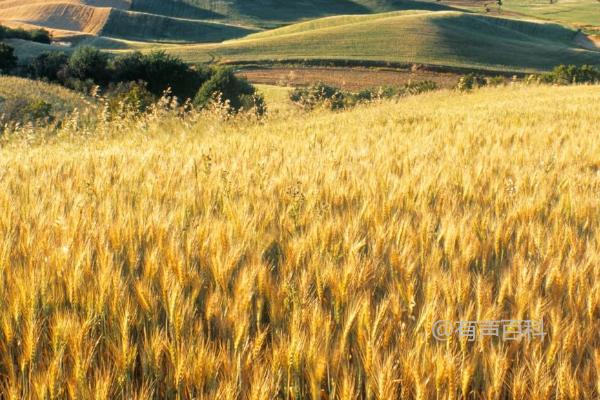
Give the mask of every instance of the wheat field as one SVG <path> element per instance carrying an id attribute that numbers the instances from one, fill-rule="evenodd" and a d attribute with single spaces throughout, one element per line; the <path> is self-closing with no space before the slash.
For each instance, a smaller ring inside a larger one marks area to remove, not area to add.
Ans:
<path id="1" fill-rule="evenodd" d="M 600 395 L 600 141 L 599 86 L 554 88 L 514 86 L 461 93 L 442 91 L 336 113 L 321 111 L 307 114 L 285 107 L 263 120 L 218 118 L 217 112 L 178 119 L 157 111 L 142 120 L 115 119 L 92 128 L 73 118 L 54 136 L 29 127 L 20 136 L 3 139 L 0 155 L 0 398 L 10 399 L 597 399 Z M 431 335 L 436 320 L 496 320 L 543 319 L 546 337 L 508 341 L 487 337 L 472 341 L 454 336 L 442 343 Z"/>

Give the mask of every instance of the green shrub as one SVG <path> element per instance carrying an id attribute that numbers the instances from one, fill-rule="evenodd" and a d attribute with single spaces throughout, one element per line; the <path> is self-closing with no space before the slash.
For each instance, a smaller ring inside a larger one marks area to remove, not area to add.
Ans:
<path id="1" fill-rule="evenodd" d="M 347 95 L 337 88 L 323 83 L 318 83 L 307 88 L 297 88 L 290 93 L 290 100 L 301 107 L 306 110 L 312 110 L 318 106 L 322 106 L 333 110 L 345 108 Z M 365 90 L 360 94 L 363 98 L 371 100 L 371 96 Z"/>
<path id="2" fill-rule="evenodd" d="M 113 73 L 113 81 L 120 82 L 126 82 L 140 80 L 146 80 L 147 78 L 145 57 L 142 52 L 137 51 L 117 56 L 110 62 L 110 68 Z"/>
<path id="3" fill-rule="evenodd" d="M 3 100 L 0 104 L 0 125 L 4 126 L 6 124 L 17 124 L 33 123 L 37 125 L 40 124 L 46 124 L 54 121 L 54 117 L 52 114 L 52 105 L 44 100 L 36 98 L 32 99 L 18 96 Z"/>
<path id="4" fill-rule="evenodd" d="M 486 86 L 487 84 L 486 78 L 480 75 L 474 74 L 468 74 L 461 77 L 456 85 L 456 89 L 460 91 L 469 91 L 478 88 Z"/>
<path id="5" fill-rule="evenodd" d="M 493 77 L 487 77 L 485 78 L 486 82 L 486 86 L 493 86 L 491 87 L 497 86 L 501 86 L 505 84 L 506 83 L 506 79 L 504 77 L 500 76 L 497 76 Z"/>
<path id="6" fill-rule="evenodd" d="M 600 70 L 592 66 L 588 65 L 577 66 L 575 65 L 561 65 L 556 67 L 550 72 L 538 76 L 537 81 L 540 83 L 557 84 L 561 85 L 595 83 L 600 82 Z"/>
<path id="7" fill-rule="evenodd" d="M 40 99 L 36 99 L 29 102 L 24 109 L 25 116 L 28 121 L 50 122 L 54 119 L 51 113 L 52 109 L 52 104 Z"/>
<path id="8" fill-rule="evenodd" d="M 52 38 L 50 32 L 44 29 L 35 29 L 37 30 L 30 31 L 29 36 L 31 41 L 38 42 L 38 43 L 51 44 L 52 42 Z"/>
<path id="9" fill-rule="evenodd" d="M 156 97 L 147 89 L 147 83 L 142 81 L 136 82 L 121 82 L 110 86 L 106 94 L 108 101 L 109 110 L 111 114 L 121 114 L 125 113 L 136 114 L 140 114 L 144 112 L 156 101 Z"/>
<path id="10" fill-rule="evenodd" d="M 108 55 L 93 47 L 85 46 L 76 49 L 68 60 L 68 74 L 69 78 L 84 81 L 90 80 L 97 84 L 103 84 L 107 83 L 109 74 L 108 71 Z"/>
<path id="11" fill-rule="evenodd" d="M 143 81 L 147 83 L 147 89 L 156 96 L 159 96 L 170 87 L 172 94 L 183 100 L 194 98 L 203 83 L 209 79 L 209 73 L 207 69 L 200 67 L 192 68 L 180 59 L 170 55 L 163 51 L 155 51 L 146 55 L 136 52 L 116 57 L 111 63 L 111 69 L 113 73 L 113 82 Z"/>
<path id="12" fill-rule="evenodd" d="M 13 38 L 26 40 L 33 41 L 41 43 L 50 44 L 52 40 L 50 32 L 44 29 L 37 29 L 29 31 L 19 28 L 14 29 L 10 28 L 0 25 L 0 40 Z"/>
<path id="13" fill-rule="evenodd" d="M 14 54 L 14 49 L 10 46 L 0 42 L 0 73 L 7 73 L 16 67 L 17 63 L 17 58 Z"/>
<path id="14" fill-rule="evenodd" d="M 231 110 L 235 112 L 245 110 L 254 109 L 258 114 L 262 114 L 266 109 L 263 96 L 257 94 L 255 88 L 245 79 L 236 76 L 231 68 L 225 67 L 217 67 L 212 72 L 212 77 L 202 85 L 194 99 L 194 104 L 199 107 L 205 107 L 217 99 L 223 103 L 227 103 Z"/>
<path id="15" fill-rule="evenodd" d="M 59 82 L 64 78 L 65 70 L 69 61 L 69 57 L 63 52 L 47 52 L 36 57 L 31 60 L 26 67 L 28 75 L 36 79 L 41 79 L 53 82 Z"/>
<path id="16" fill-rule="evenodd" d="M 410 81 L 402 87 L 401 94 L 399 94 L 403 96 L 412 95 L 416 95 L 438 89 L 438 85 L 432 81 L 426 80 L 424 81 L 418 81 L 416 82 Z"/>
<path id="17" fill-rule="evenodd" d="M 305 88 L 297 88 L 290 93 L 290 99 L 292 102 L 306 110 L 311 110 L 318 107 L 323 107 L 334 110 L 349 108 L 361 103 L 377 100 L 414 95 L 437 89 L 437 83 L 430 81 L 422 81 L 420 82 L 409 82 L 405 85 L 396 87 L 390 86 L 386 86 L 373 89 L 366 89 L 356 92 L 344 91 L 338 88 L 321 83 Z"/>

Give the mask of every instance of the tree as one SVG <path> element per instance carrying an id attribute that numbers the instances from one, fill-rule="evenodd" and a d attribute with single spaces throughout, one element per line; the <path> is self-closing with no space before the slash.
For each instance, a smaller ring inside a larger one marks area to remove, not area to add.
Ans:
<path id="1" fill-rule="evenodd" d="M 159 96 L 170 87 L 172 94 L 183 100 L 194 97 L 200 87 L 209 77 L 208 71 L 203 68 L 192 68 L 181 60 L 162 51 L 156 51 L 145 55 L 139 52 L 130 53 L 115 58 L 111 65 L 115 82 L 142 81 L 147 82 L 147 89 L 155 95 Z"/>
<path id="2" fill-rule="evenodd" d="M 142 78 L 148 83 L 148 89 L 153 93 L 159 95 L 165 90 L 170 87 L 173 94 L 182 100 L 194 97 L 200 87 L 209 78 L 201 71 L 193 70 L 179 58 L 169 55 L 163 51 L 155 51 L 145 56 L 145 67 L 146 79 Z"/>
<path id="3" fill-rule="evenodd" d="M 49 81 L 56 82 L 60 81 L 61 79 L 60 73 L 65 69 L 69 61 L 69 57 L 63 52 L 48 52 L 40 55 L 31 60 L 27 68 L 29 75 L 37 79 L 45 79 Z"/>
<path id="4" fill-rule="evenodd" d="M 50 32 L 44 29 L 37 29 L 35 30 L 34 30 L 29 33 L 30 39 L 31 41 L 47 44 L 51 44 L 52 42 L 52 37 Z"/>
<path id="5" fill-rule="evenodd" d="M 9 72 L 16 67 L 18 59 L 14 54 L 14 49 L 10 46 L 0 42 L 0 72 L 5 73 Z"/>
<path id="6" fill-rule="evenodd" d="M 68 64 L 68 73 L 70 77 L 83 81 L 90 80 L 97 84 L 102 84 L 107 83 L 109 74 L 108 73 L 108 55 L 93 47 L 85 46 L 76 49 L 69 59 Z"/>
<path id="7" fill-rule="evenodd" d="M 220 96 L 221 101 L 227 101 L 232 109 L 236 111 L 243 109 L 247 110 L 254 107 L 264 110 L 264 103 L 261 97 L 256 95 L 256 90 L 246 79 L 242 78 L 236 77 L 232 69 L 225 67 L 219 67 L 214 70 L 213 76 L 207 82 L 203 84 L 194 100 L 194 104 L 200 107 L 205 107 L 218 96 Z"/>

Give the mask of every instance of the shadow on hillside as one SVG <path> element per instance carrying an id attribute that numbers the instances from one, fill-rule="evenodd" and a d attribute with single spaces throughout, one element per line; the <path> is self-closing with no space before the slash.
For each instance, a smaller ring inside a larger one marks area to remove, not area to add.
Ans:
<path id="1" fill-rule="evenodd" d="M 189 19 L 224 19 L 226 16 L 213 11 L 189 4 L 183 1 L 150 0 L 132 0 L 131 10 L 134 11 L 143 12 L 165 16 Z"/>
<path id="2" fill-rule="evenodd" d="M 359 1 L 345 0 L 331 0 L 294 2 L 287 0 L 258 0 L 250 2 L 240 2 L 235 5 L 237 13 L 268 25 L 274 26 L 308 19 L 347 14 L 369 14 L 379 12 L 406 10 L 427 10 L 434 11 L 455 9 L 448 6 L 433 2 L 414 0 L 395 0 L 379 1 L 375 7 L 367 7 Z"/>
<path id="3" fill-rule="evenodd" d="M 448 18 L 432 18 L 431 23 L 437 27 L 436 46 L 438 57 L 470 64 L 492 66 L 515 71 L 536 70 L 548 70 L 559 64 L 587 64 L 600 65 L 600 53 L 578 48 L 575 42 L 575 32 L 557 24 L 538 24 L 526 21 L 520 21 L 469 14 L 459 14 Z"/>
<path id="4" fill-rule="evenodd" d="M 254 32 L 254 30 L 217 23 L 210 23 L 185 19 L 178 19 L 151 14 L 141 13 L 129 13 L 113 10 L 102 31 L 102 35 L 132 40 L 189 43 L 197 43 L 220 42 L 224 40 L 241 37 Z"/>

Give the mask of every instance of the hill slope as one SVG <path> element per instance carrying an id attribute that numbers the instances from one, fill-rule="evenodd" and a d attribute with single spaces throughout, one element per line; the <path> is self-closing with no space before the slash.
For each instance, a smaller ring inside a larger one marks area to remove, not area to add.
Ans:
<path id="1" fill-rule="evenodd" d="M 0 22 L 20 23 L 62 31 L 110 35 L 125 39 L 163 40 L 197 42 L 219 41 L 243 36 L 255 29 L 242 27 L 234 25 L 251 25 L 257 27 L 271 27 L 298 21 L 330 15 L 371 13 L 394 10 L 415 9 L 436 10 L 449 8 L 432 2 L 416 0 L 309 0 L 301 1 L 267 0 L 248 1 L 236 0 L 225 1 L 203 0 L 55 0 L 51 1 L 31 0 L 0 0 Z"/>
<path id="2" fill-rule="evenodd" d="M 122 1 L 102 1 L 86 2 L 74 0 L 68 1 L 45 2 L 31 1 L 17 2 L 13 0 L 0 1 L 0 22 L 41 27 L 52 30 L 59 36 L 78 34 L 90 34 L 132 40 L 186 42 L 217 42 L 227 39 L 241 37 L 257 30 L 219 22 L 190 19 L 177 18 L 134 11 L 130 10 L 132 4 Z"/>
<path id="3" fill-rule="evenodd" d="M 325 59 L 415 63 L 514 71 L 543 70 L 562 63 L 586 63 L 600 65 L 600 53 L 579 48 L 576 42 L 578 32 L 556 24 L 531 22 L 450 11 L 438 12 L 411 12 L 382 13 L 376 16 L 333 17 L 290 26 L 217 45 L 185 46 L 169 49 L 187 60 L 204 61 L 215 58 L 223 62 L 255 61 L 260 60 Z"/>
<path id="4" fill-rule="evenodd" d="M 24 122 L 29 121 L 44 108 L 44 116 L 60 119 L 77 109 L 83 112 L 91 106 L 90 101 L 82 95 L 58 85 L 15 77 L 0 76 L 0 138 L 4 123 Z"/>
<path id="5" fill-rule="evenodd" d="M 250 1 L 244 0 L 132 0 L 131 9 L 166 15 L 189 18 L 213 18 L 229 20 L 264 27 L 274 27 L 303 20 L 343 14 L 361 14 L 376 13 L 397 10 L 417 9 L 428 10 L 439 10 L 446 9 L 450 7 L 433 2 L 416 0 L 254 0 Z"/>

